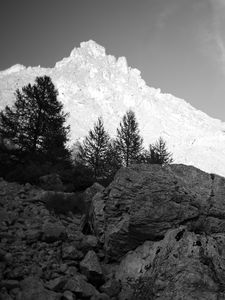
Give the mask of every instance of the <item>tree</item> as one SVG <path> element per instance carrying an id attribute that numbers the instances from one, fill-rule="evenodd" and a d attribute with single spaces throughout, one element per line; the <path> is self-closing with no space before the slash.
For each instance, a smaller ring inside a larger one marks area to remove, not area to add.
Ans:
<path id="1" fill-rule="evenodd" d="M 110 182 L 113 178 L 115 174 L 122 166 L 123 165 L 122 160 L 119 153 L 115 140 L 110 140 L 106 154 L 106 170 L 108 182 L 109 180 Z"/>
<path id="2" fill-rule="evenodd" d="M 106 157 L 110 139 L 108 133 L 105 131 L 103 121 L 100 117 L 98 120 L 94 125 L 94 126 L 93 130 L 90 130 L 88 136 L 84 139 L 83 144 L 79 146 L 78 154 L 77 157 L 78 161 L 83 162 L 84 165 L 89 166 L 93 170 L 95 179 L 100 176 L 104 174 L 106 162 Z"/>
<path id="3" fill-rule="evenodd" d="M 158 164 L 165 165 L 169 164 L 173 162 L 172 154 L 167 150 L 166 143 L 161 136 L 156 143 L 152 145 L 150 143 L 149 147 L 149 151 L 147 157 L 147 162 L 153 164 Z"/>
<path id="4" fill-rule="evenodd" d="M 63 104 L 57 100 L 58 93 L 49 76 L 44 76 L 35 78 L 34 85 L 29 84 L 21 89 L 22 91 L 16 89 L 16 103 L 10 108 L 7 106 L 0 114 L 0 134 L 3 138 L 10 139 L 17 147 L 21 153 L 34 156 L 43 155 L 53 163 L 57 163 L 68 159 L 69 155 L 69 152 L 66 148 L 66 143 L 68 139 L 69 126 L 65 126 L 65 123 L 67 115 L 63 111 Z"/>
<path id="5" fill-rule="evenodd" d="M 118 150 L 124 165 L 127 166 L 133 161 L 136 161 L 139 157 L 143 148 L 143 140 L 139 132 L 138 125 L 134 112 L 130 110 L 126 112 L 126 113 L 123 117 L 121 124 L 120 122 L 120 126 L 117 130 L 116 146 Z"/>

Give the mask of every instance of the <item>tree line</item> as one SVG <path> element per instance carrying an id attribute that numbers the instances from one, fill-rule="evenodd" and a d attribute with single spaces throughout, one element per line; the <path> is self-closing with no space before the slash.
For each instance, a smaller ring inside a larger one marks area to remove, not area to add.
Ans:
<path id="1" fill-rule="evenodd" d="M 15 94 L 16 100 L 12 107 L 7 106 L 0 113 L 0 176 L 6 177 L 6 179 L 20 181 L 29 181 L 33 183 L 37 183 L 38 178 L 43 175 L 53 172 L 59 173 L 67 183 L 73 180 L 78 182 L 78 189 L 84 187 L 97 180 L 107 182 L 111 180 L 117 170 L 122 166 L 128 166 L 132 163 L 168 164 L 172 162 L 172 154 L 167 151 L 166 144 L 164 140 L 160 137 L 158 141 L 154 144 L 149 145 L 149 149 L 144 149 L 143 144 L 143 139 L 140 134 L 138 123 L 135 114 L 132 110 L 127 111 L 123 117 L 117 129 L 117 135 L 113 140 L 104 127 L 103 119 L 99 118 L 82 142 L 78 146 L 74 156 L 71 151 L 67 146 L 69 138 L 70 127 L 66 125 L 66 120 L 68 116 L 63 110 L 63 104 L 57 99 L 58 93 L 50 77 L 44 76 L 42 77 L 37 77 L 33 85 L 29 84 L 21 89 L 17 89 Z M 72 187 L 76 189 L 76 184 Z"/>

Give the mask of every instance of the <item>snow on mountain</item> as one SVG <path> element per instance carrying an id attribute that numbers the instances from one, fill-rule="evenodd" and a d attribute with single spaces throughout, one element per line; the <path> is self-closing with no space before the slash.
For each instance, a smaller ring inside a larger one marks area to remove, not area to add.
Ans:
<path id="1" fill-rule="evenodd" d="M 104 118 L 106 128 L 112 136 L 116 134 L 116 129 L 124 113 L 130 108 L 135 111 L 146 147 L 150 143 L 155 142 L 161 135 L 167 142 L 168 148 L 173 154 L 175 162 L 193 165 L 205 171 L 225 176 L 225 123 L 213 118 L 194 108 L 186 102 L 169 94 L 164 94 L 158 89 L 148 87 L 141 77 L 139 70 L 129 67 L 125 57 L 116 58 L 111 55 L 106 55 L 105 48 L 92 41 L 81 43 L 79 48 L 75 48 L 69 56 L 56 63 L 55 68 L 27 67 L 16 65 L 0 73 L 0 110 L 16 101 L 14 94 L 16 89 L 33 82 L 36 76 L 46 75 L 50 76 L 59 92 L 59 98 L 64 104 L 64 110 L 70 113 L 68 121 L 71 126 L 71 141 L 84 137 L 100 115 Z"/>

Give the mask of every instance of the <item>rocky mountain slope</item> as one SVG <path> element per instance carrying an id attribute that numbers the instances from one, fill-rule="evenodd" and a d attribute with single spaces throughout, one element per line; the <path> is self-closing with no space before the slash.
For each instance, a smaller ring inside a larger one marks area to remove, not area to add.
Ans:
<path id="1" fill-rule="evenodd" d="M 122 168 L 117 174 L 113 182 L 105 189 L 97 184 L 85 191 L 83 200 L 90 204 L 88 213 L 75 212 L 66 214 L 56 214 L 47 208 L 50 195 L 55 201 L 61 197 L 65 202 L 73 197 L 76 202 L 76 195 L 59 192 L 46 192 L 29 184 L 21 185 L 0 180 L 0 300 L 80 300 L 84 299 L 99 300 L 195 300 L 221 300 L 225 299 L 225 207 L 224 203 L 225 189 L 225 178 L 208 174 L 196 168 L 183 165 L 174 165 L 167 167 L 148 165 L 134 165 L 128 168 Z"/>
<path id="2" fill-rule="evenodd" d="M 16 65 L 0 73 L 0 109 L 3 109 L 6 104 L 11 105 L 15 100 L 14 93 L 16 89 L 33 82 L 36 76 L 50 75 L 59 92 L 59 98 L 64 103 L 65 111 L 69 112 L 70 116 L 68 121 L 72 128 L 71 137 L 72 141 L 85 136 L 99 116 L 104 117 L 106 129 L 113 135 L 124 113 L 130 108 L 135 111 L 146 146 L 153 142 L 161 136 L 167 141 L 169 149 L 173 152 L 175 162 L 193 165 L 211 173 L 225 175 L 225 124 L 218 120 L 211 118 L 204 113 L 194 108 L 188 103 L 169 94 L 164 94 L 158 89 L 148 87 L 145 83 L 137 69 L 129 67 L 125 57 L 116 58 L 111 55 L 106 55 L 104 48 L 93 41 L 82 42 L 79 48 L 75 48 L 68 57 L 57 63 L 54 68 L 29 67 L 27 68 L 21 65 Z"/>

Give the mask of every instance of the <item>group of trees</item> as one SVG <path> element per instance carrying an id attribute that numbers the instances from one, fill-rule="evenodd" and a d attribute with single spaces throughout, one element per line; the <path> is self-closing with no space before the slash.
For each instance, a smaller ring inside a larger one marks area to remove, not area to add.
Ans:
<path id="1" fill-rule="evenodd" d="M 28 181 L 32 177 L 35 184 L 38 177 L 47 173 L 56 172 L 63 174 L 66 179 L 75 176 L 78 182 L 87 180 L 87 185 L 93 180 L 107 178 L 111 179 L 117 170 L 122 166 L 129 166 L 131 163 L 136 162 L 167 164 L 172 162 L 171 154 L 167 151 L 165 142 L 161 137 L 154 145 L 150 145 L 148 150 L 144 150 L 142 137 L 141 137 L 134 112 L 130 110 L 124 115 L 117 131 L 117 135 L 115 139 L 111 139 L 109 135 L 105 130 L 102 118 L 99 118 L 93 128 L 86 137 L 81 145 L 79 145 L 75 160 L 72 161 L 71 154 L 66 145 L 68 140 L 69 126 L 65 125 L 67 115 L 63 110 L 63 104 L 57 99 L 58 93 L 49 76 L 37 77 L 33 85 L 29 84 L 16 92 L 16 102 L 11 108 L 7 106 L 4 110 L 0 112 L 0 176 L 8 175 L 12 179 L 19 181 L 17 177 L 21 178 L 23 173 L 27 173 L 23 181 Z M 12 147 L 6 146 L 9 141 Z"/>
<path id="2" fill-rule="evenodd" d="M 78 148 L 75 159 L 75 163 L 87 166 L 93 170 L 95 178 L 104 177 L 111 178 L 121 166 L 128 166 L 132 163 L 140 163 L 159 164 L 163 165 L 171 163 L 173 161 L 172 156 L 167 150 L 165 141 L 160 137 L 158 141 L 154 144 L 150 144 L 148 150 L 145 150 L 143 146 L 143 138 L 141 137 L 135 115 L 133 111 L 129 109 L 123 117 L 117 130 L 117 135 L 115 139 L 111 139 L 109 135 L 105 130 L 102 118 L 99 118 L 93 128 L 86 137 L 83 142 Z"/>

